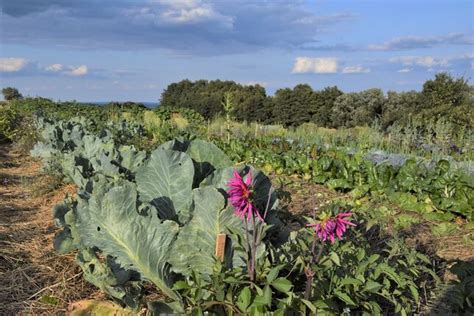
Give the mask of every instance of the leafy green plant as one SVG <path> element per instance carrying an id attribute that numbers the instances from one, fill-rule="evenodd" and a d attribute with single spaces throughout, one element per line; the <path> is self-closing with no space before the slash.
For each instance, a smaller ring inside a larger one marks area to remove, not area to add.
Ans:
<path id="1" fill-rule="evenodd" d="M 55 249 L 62 253 L 77 250 L 77 262 L 84 271 L 84 277 L 123 304 L 136 309 L 146 304 L 152 313 L 205 313 L 249 314 L 328 313 L 380 314 L 387 313 L 408 314 L 418 312 L 430 288 L 438 279 L 431 262 L 426 256 L 406 246 L 402 240 L 393 235 L 389 240 L 382 234 L 373 240 L 375 225 L 364 230 L 365 218 L 354 213 L 359 228 L 347 231 L 347 237 L 325 245 L 316 253 L 314 232 L 306 228 L 290 232 L 278 215 L 278 200 L 268 177 L 261 172 L 244 164 L 234 168 L 231 158 L 262 164 L 272 158 L 302 175 L 309 173 L 314 181 L 328 183 L 340 190 L 361 189 L 362 194 L 403 196 L 408 194 L 418 199 L 439 194 L 416 185 L 431 183 L 451 172 L 444 162 L 429 171 L 409 162 L 400 174 L 398 168 L 365 162 L 362 156 L 331 150 L 326 151 L 285 143 L 272 145 L 273 151 L 268 150 L 267 144 L 255 143 L 256 153 L 239 141 L 224 142 L 225 148 L 234 150 L 230 158 L 214 144 L 200 140 L 173 140 L 162 144 L 149 153 L 121 144 L 110 131 L 104 130 L 99 134 L 90 132 L 87 127 L 88 121 L 42 122 L 43 141 L 32 151 L 48 164 L 59 162 L 59 171 L 78 186 L 77 199 L 68 199 L 54 207 L 55 222 L 63 229 L 55 236 Z M 234 213 L 248 215 L 248 209 L 237 209 L 230 181 L 240 177 L 247 188 L 241 194 L 261 213 L 251 213 L 249 226 Z M 331 204 L 317 214 L 324 225 L 347 209 L 345 205 Z M 222 259 L 215 255 L 217 234 L 225 234 L 227 245 Z M 148 301 L 145 294 L 151 283 L 166 298 L 161 301 Z M 299 161 L 279 160 L 274 152 L 292 150 Z M 463 184 L 455 190 L 466 190 Z"/>
<path id="2" fill-rule="evenodd" d="M 15 110 L 12 106 L 6 105 L 0 105 L 0 140 L 4 139 L 9 140 L 13 140 L 18 132 L 17 128 L 18 128 L 21 118 L 19 112 Z"/>

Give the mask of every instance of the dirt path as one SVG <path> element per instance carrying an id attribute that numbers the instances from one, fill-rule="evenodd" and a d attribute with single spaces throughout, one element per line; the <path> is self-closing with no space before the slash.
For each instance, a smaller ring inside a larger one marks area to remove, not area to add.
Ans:
<path id="1" fill-rule="evenodd" d="M 52 221 L 51 210 L 54 205 L 63 199 L 66 193 L 75 191 L 69 186 L 63 186 L 53 191 L 48 192 L 48 177 L 40 173 L 41 164 L 31 158 L 15 153 L 9 144 L 0 144 L 0 315 L 58 315 L 65 314 L 67 306 L 70 302 L 95 295 L 95 290 L 83 280 L 81 270 L 74 263 L 74 255 L 59 255 L 54 252 L 52 245 L 52 240 L 57 229 Z"/>

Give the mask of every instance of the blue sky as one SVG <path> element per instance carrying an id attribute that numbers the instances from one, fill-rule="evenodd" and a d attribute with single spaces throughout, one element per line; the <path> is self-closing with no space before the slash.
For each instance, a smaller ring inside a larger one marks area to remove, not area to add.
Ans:
<path id="1" fill-rule="evenodd" d="M 447 71 L 454 75 L 472 79 L 474 71 L 474 1 L 462 0 L 365 0 L 317 0 L 313 1 L 259 0 L 133 0 L 12 0 L 2 2 L 0 61 L 0 86 L 15 86 L 25 95 L 49 97 L 53 99 L 87 101 L 157 101 L 163 89 L 170 83 L 185 79 L 225 79 L 247 84 L 260 83 L 272 95 L 277 88 L 292 87 L 299 83 L 308 83 L 315 89 L 336 85 L 344 91 L 356 91 L 376 87 L 388 90 L 419 90 L 425 80 L 433 77 L 436 72 Z"/>

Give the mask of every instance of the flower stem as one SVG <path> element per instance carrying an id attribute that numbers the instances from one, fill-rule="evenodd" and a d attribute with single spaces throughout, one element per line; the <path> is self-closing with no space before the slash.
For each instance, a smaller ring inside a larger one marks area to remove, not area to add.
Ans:
<path id="1" fill-rule="evenodd" d="M 257 232 L 256 243 L 260 244 L 261 242 L 263 231 L 265 228 L 266 223 L 265 222 L 268 211 L 270 207 L 270 203 L 273 192 L 273 187 L 270 187 L 268 195 L 267 203 L 266 204 L 265 211 L 263 216 L 263 220 L 261 224 L 258 228 L 258 231 L 256 227 Z"/>
<path id="2" fill-rule="evenodd" d="M 251 248 L 251 269 L 250 273 L 251 273 L 250 277 L 250 281 L 252 281 L 252 283 L 255 279 L 255 271 L 256 259 L 257 241 L 256 222 L 254 213 L 252 213 L 252 218 L 253 240 Z"/>
<path id="3" fill-rule="evenodd" d="M 251 268 L 251 253 L 250 238 L 249 234 L 248 221 L 245 219 L 244 219 L 246 235 L 246 239 L 247 243 L 246 247 L 247 257 L 247 271 L 249 275 L 249 278 L 252 279 Z"/>
<path id="4" fill-rule="evenodd" d="M 312 269 L 312 265 L 316 264 L 319 260 L 322 254 L 324 248 L 324 244 L 321 244 L 317 253 L 316 254 L 317 237 L 315 234 L 311 249 L 312 256 L 310 262 L 309 266 L 305 269 L 305 273 L 307 280 L 306 279 L 306 284 L 304 298 L 308 301 L 311 295 L 312 285 L 315 273 Z"/>

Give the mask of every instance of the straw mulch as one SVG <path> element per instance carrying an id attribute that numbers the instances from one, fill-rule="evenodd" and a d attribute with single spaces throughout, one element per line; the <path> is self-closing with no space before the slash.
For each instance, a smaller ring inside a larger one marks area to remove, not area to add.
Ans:
<path id="1" fill-rule="evenodd" d="M 52 219 L 51 212 L 52 207 L 63 199 L 67 193 L 72 194 L 76 191 L 71 185 L 62 186 L 51 192 L 37 194 L 43 191 L 49 180 L 47 175 L 40 174 L 41 164 L 34 160 L 18 153 L 14 153 L 11 146 L 7 144 L 0 144 L 0 315 L 59 315 L 66 314 L 69 303 L 81 299 L 102 296 L 97 290 L 83 280 L 81 269 L 74 263 L 74 254 L 59 255 L 53 251 L 52 240 L 57 230 Z"/>

